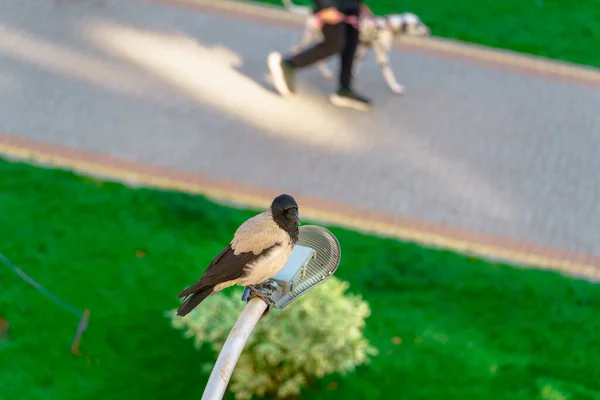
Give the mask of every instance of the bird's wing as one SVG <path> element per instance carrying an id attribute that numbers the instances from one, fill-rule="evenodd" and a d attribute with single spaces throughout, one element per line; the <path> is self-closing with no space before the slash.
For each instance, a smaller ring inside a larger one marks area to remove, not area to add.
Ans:
<path id="1" fill-rule="evenodd" d="M 276 247 L 280 243 L 275 243 L 258 254 L 251 252 L 235 253 L 230 244 L 211 262 L 198 282 L 182 291 L 177 297 L 185 297 L 195 292 L 203 290 L 209 287 L 213 287 L 217 284 L 237 279 L 247 274 L 245 270 L 246 265 L 267 254 Z"/>
<path id="2" fill-rule="evenodd" d="M 245 269 L 246 265 L 265 255 L 279 245 L 289 243 L 289 236 L 274 221 L 269 212 L 256 215 L 244 222 L 237 230 L 231 243 L 211 262 L 198 282 L 182 291 L 178 297 L 183 297 L 200 290 L 225 282 L 237 279 L 245 275 Z"/>

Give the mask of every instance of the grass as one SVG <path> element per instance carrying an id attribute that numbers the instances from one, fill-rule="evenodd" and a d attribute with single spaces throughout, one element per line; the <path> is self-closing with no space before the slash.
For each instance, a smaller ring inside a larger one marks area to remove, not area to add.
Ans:
<path id="1" fill-rule="evenodd" d="M 423 1 L 419 0 L 364 0 L 366 4 L 378 15 L 408 11 L 416 13 L 432 30 L 433 34 L 440 37 L 451 38 L 473 43 L 551 58 L 600 68 L 600 0 L 480 0 L 456 0 L 452 1 L 440 0 Z M 281 0 L 256 0 L 277 5 L 281 5 Z M 310 0 L 294 0 L 299 4 L 313 4 Z"/>
<path id="2" fill-rule="evenodd" d="M 9 339 L 0 340 L 0 400 L 140 399 L 170 399 L 199 397 L 208 374 L 201 373 L 202 362 L 214 360 L 214 354 L 196 352 L 190 340 L 182 339 L 181 332 L 172 328 L 162 312 L 177 306 L 177 292 L 196 279 L 206 264 L 227 242 L 238 224 L 256 211 L 233 209 L 211 203 L 203 197 L 145 189 L 130 189 L 120 184 L 95 181 L 66 171 L 45 169 L 0 160 L 0 251 L 44 285 L 69 302 L 91 310 L 91 322 L 82 342 L 82 356 L 72 356 L 68 348 L 78 321 L 0 265 L 0 316 L 10 322 Z M 331 227 L 341 242 L 344 257 L 336 276 L 351 283 L 351 291 L 361 293 L 373 309 L 365 333 L 380 352 L 369 367 L 362 367 L 348 380 L 333 376 L 306 391 L 305 398 L 318 399 L 595 399 L 600 398 L 600 313 L 600 288 L 585 281 L 571 280 L 551 272 L 519 269 L 445 251 L 439 251 Z"/>

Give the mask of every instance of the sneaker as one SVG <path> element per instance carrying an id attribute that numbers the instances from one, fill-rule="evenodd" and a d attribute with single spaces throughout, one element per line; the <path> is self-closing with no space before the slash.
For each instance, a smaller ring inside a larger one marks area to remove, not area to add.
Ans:
<path id="1" fill-rule="evenodd" d="M 272 52 L 268 57 L 268 66 L 273 79 L 273 83 L 278 92 L 283 96 L 286 96 L 294 92 L 293 77 L 293 68 L 285 64 L 280 53 Z"/>
<path id="2" fill-rule="evenodd" d="M 330 102 L 334 105 L 341 107 L 352 108 L 361 111 L 368 111 L 371 107 L 372 104 L 370 100 L 356 93 L 349 89 L 340 89 L 337 93 L 330 95 Z"/>

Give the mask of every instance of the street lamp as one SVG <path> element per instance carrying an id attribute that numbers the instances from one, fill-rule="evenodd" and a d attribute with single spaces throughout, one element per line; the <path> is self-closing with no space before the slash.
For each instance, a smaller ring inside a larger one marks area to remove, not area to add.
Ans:
<path id="1" fill-rule="evenodd" d="M 295 300 L 308 291 L 332 276 L 338 267 L 340 261 L 341 251 L 339 243 L 334 235 L 328 230 L 322 227 L 313 225 L 299 226 L 299 239 L 293 250 L 289 260 L 279 273 L 264 283 L 253 288 L 271 300 L 272 306 L 278 309 L 283 309 Z M 201 400 L 217 400 L 222 399 L 238 359 L 252 331 L 269 306 L 266 302 L 258 297 L 249 298 L 251 291 L 246 287 L 241 299 L 248 302 L 235 323 L 221 351 L 213 368 Z"/>

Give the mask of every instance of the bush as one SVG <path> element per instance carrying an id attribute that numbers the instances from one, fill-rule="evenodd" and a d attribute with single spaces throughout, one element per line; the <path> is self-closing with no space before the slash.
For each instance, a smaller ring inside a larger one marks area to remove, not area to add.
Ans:
<path id="1" fill-rule="evenodd" d="M 371 346 L 363 334 L 366 319 L 370 314 L 370 307 L 359 295 L 344 294 L 350 284 L 332 277 L 294 302 L 284 310 L 273 310 L 259 322 L 250 337 L 234 371 L 229 387 L 237 399 L 249 399 L 253 396 L 262 397 L 268 394 L 280 399 L 299 394 L 302 388 L 327 374 L 339 373 L 344 375 L 370 360 L 367 356 L 377 354 L 377 350 Z M 167 312 L 174 328 L 185 330 L 185 337 L 194 337 L 196 348 L 200 349 L 205 344 L 209 344 L 216 353 L 220 351 L 234 323 L 245 304 L 241 301 L 242 289 L 235 289 L 230 296 L 221 293 L 209 296 L 200 306 L 184 317 L 177 317 L 175 309 Z M 204 367 L 208 370 L 212 368 L 211 364 Z"/>

